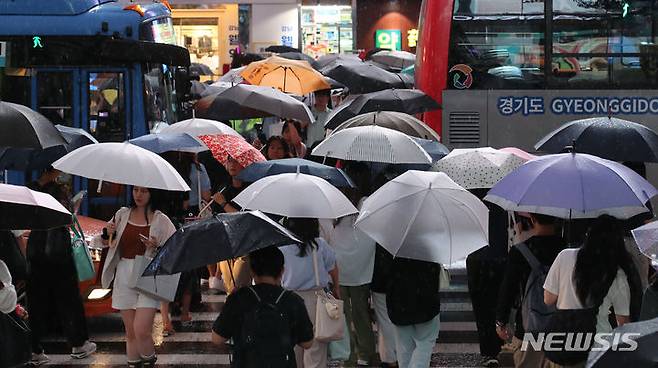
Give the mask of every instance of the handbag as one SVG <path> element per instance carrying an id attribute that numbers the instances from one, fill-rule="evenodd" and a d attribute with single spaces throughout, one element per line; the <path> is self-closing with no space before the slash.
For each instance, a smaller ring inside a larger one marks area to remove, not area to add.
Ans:
<path id="1" fill-rule="evenodd" d="M 148 296 L 158 300 L 172 302 L 175 297 L 181 273 L 170 275 L 142 276 L 146 268 L 153 259 L 145 256 L 139 255 L 135 257 L 129 286 Z"/>
<path id="2" fill-rule="evenodd" d="M 0 312 L 0 367 L 17 367 L 22 366 L 30 360 L 31 354 L 30 330 L 26 323 L 13 312 L 6 314 Z"/>
<path id="3" fill-rule="evenodd" d="M 593 337 L 596 332 L 597 319 L 599 306 L 593 308 L 579 309 L 557 309 L 552 315 L 548 323 L 547 329 L 546 333 L 568 333 L 583 334 L 583 341 L 589 341 L 584 350 L 572 351 L 565 349 L 566 339 L 563 341 L 554 340 L 551 344 L 552 349 L 544 351 L 545 357 L 552 362 L 561 365 L 574 365 L 586 361 L 594 341 Z M 591 338 L 588 340 L 585 334 L 590 334 Z"/>
<path id="4" fill-rule="evenodd" d="M 77 217 L 73 215 L 73 224 L 70 229 L 73 234 L 71 240 L 72 254 L 79 281 L 84 281 L 92 279 L 95 277 L 95 270 L 92 258 L 88 247 L 87 246 L 81 226 L 78 221 Z"/>
<path id="5" fill-rule="evenodd" d="M 317 297 L 315 322 L 314 326 L 315 332 L 314 331 L 315 339 L 320 342 L 327 342 L 341 340 L 344 334 L 345 324 L 344 305 L 342 300 L 337 299 L 332 295 L 324 290 L 318 290 L 316 293 Z M 317 256 L 317 250 L 314 248 L 312 254 L 316 286 L 320 287 Z"/>

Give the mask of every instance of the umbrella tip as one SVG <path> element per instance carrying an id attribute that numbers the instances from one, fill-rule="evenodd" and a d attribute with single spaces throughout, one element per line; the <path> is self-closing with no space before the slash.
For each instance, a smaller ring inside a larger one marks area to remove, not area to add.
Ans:
<path id="1" fill-rule="evenodd" d="M 195 119 L 195 109 L 192 109 L 192 119 Z"/>

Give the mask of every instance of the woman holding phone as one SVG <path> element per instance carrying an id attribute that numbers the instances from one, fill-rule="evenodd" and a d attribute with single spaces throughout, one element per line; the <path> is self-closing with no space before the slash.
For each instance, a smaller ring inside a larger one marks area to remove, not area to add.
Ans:
<path id="1" fill-rule="evenodd" d="M 152 330 L 155 314 L 160 306 L 159 301 L 130 287 L 132 271 L 135 257 L 139 255 L 153 257 L 158 249 L 176 230 L 169 218 L 155 207 L 156 190 L 135 186 L 132 190 L 132 206 L 119 209 L 103 231 L 103 235 L 94 238 L 93 242 L 110 248 L 103 270 L 101 281 L 104 288 L 109 287 L 113 280 L 112 308 L 120 310 L 126 333 L 126 350 L 129 367 L 153 367 L 157 359 L 155 354 Z"/>

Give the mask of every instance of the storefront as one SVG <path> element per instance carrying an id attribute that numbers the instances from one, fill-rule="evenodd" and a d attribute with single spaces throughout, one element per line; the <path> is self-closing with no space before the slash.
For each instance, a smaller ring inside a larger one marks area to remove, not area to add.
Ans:
<path id="1" fill-rule="evenodd" d="M 377 47 L 386 49 L 403 50 L 414 52 L 418 38 L 418 22 L 421 4 L 422 0 L 389 0 L 385 1 L 375 0 L 358 0 L 356 12 L 358 19 L 357 29 L 358 39 L 356 44 L 359 49 L 369 50 Z"/>
<path id="2" fill-rule="evenodd" d="M 303 5 L 301 8 L 302 51 L 307 54 L 316 57 L 327 54 L 340 53 L 351 53 L 354 49 L 355 38 L 354 33 L 353 11 L 351 5 Z"/>

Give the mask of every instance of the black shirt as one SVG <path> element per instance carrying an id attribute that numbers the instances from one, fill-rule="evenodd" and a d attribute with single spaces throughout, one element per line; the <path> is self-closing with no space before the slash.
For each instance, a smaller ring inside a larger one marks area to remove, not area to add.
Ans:
<path id="1" fill-rule="evenodd" d="M 401 326 L 423 323 L 431 320 L 439 314 L 440 308 L 439 290 L 441 266 L 437 263 L 401 258 L 395 258 L 391 264 L 390 279 L 386 291 L 386 302 L 388 315 L 393 324 Z"/>
<path id="2" fill-rule="evenodd" d="M 221 313 L 214 323 L 212 331 L 227 339 L 232 338 L 236 341 L 240 341 L 241 329 L 245 316 L 257 306 L 258 302 L 249 287 L 243 287 L 228 297 Z M 292 291 L 287 291 L 278 303 L 281 312 L 287 315 L 290 324 L 290 335 L 293 343 L 290 347 L 289 354 L 294 357 L 294 346 L 303 342 L 311 341 L 314 337 L 313 326 L 309 318 L 303 299 Z M 259 284 L 252 286 L 262 300 L 274 303 L 284 289 L 281 287 L 268 284 Z M 233 367 L 241 367 L 241 351 L 235 350 L 233 357 Z M 297 367 L 293 358 L 291 368 Z"/>

